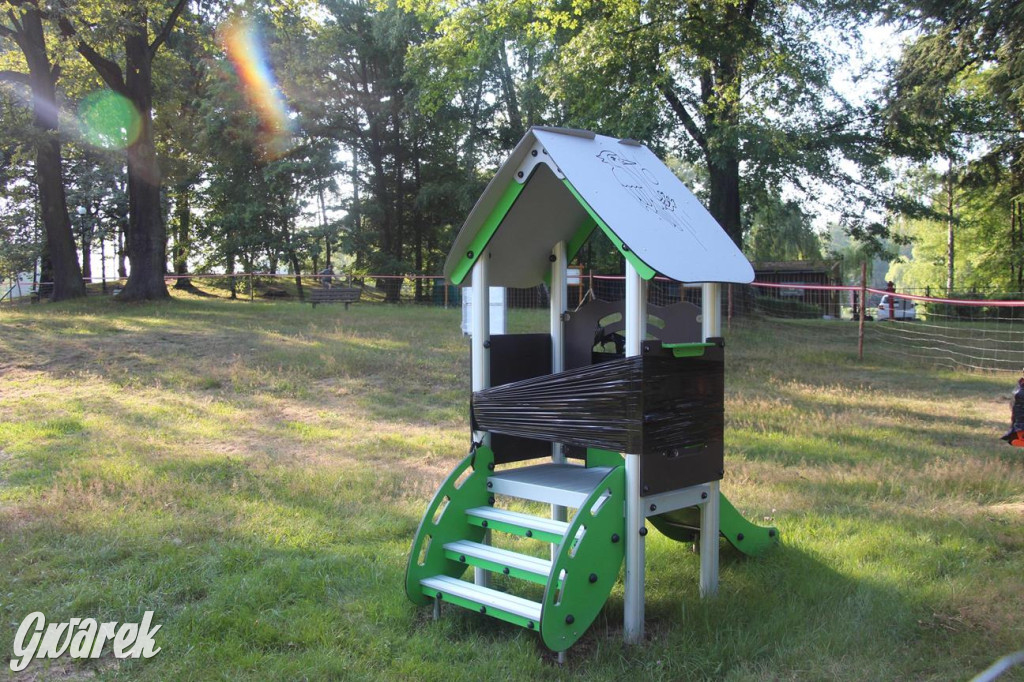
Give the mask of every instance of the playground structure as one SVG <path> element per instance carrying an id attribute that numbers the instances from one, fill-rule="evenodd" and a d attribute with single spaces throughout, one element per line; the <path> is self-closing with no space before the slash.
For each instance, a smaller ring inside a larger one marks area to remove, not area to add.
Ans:
<path id="1" fill-rule="evenodd" d="M 602 609 L 625 561 L 624 638 L 633 644 L 643 638 L 646 520 L 673 540 L 700 543 L 700 595 L 711 596 L 718 590 L 719 534 L 744 553 L 757 555 L 778 541 L 777 531 L 748 523 L 723 496 L 724 350 L 721 335 L 721 283 L 750 283 L 754 270 L 721 228 L 682 183 L 643 145 L 578 130 L 531 128 L 490 183 L 465 222 L 448 257 L 444 274 L 453 284 L 472 287 L 472 448 L 441 486 L 427 510 L 412 544 L 406 578 L 406 593 L 417 605 L 433 604 L 436 618 L 443 603 L 458 605 L 540 633 L 545 646 L 561 654 L 581 637 Z M 567 265 L 596 228 L 609 238 L 626 260 L 625 306 L 595 301 L 570 314 L 566 295 Z M 490 335 L 488 287 L 529 287 L 542 282 L 550 287 L 550 330 L 548 334 Z M 702 305 L 647 306 L 647 283 L 657 274 L 702 286 Z M 550 559 L 492 545 L 492 533 L 527 539 L 510 541 L 517 550 L 532 541 L 550 544 Z M 550 518 L 520 511 L 538 504 L 551 505 Z M 461 578 L 472 565 L 473 582 Z"/>

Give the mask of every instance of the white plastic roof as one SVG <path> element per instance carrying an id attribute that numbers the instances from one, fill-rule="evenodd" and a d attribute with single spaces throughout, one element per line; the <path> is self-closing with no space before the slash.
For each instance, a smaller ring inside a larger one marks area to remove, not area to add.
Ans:
<path id="1" fill-rule="evenodd" d="M 493 286 L 528 287 L 541 283 L 550 271 L 549 255 L 557 241 L 570 241 L 598 219 L 627 257 L 634 257 L 650 268 L 640 268 L 642 275 L 653 276 L 654 272 L 679 281 L 749 283 L 755 275 L 749 262 L 689 189 L 646 147 L 638 143 L 579 131 L 549 128 L 531 128 L 498 171 L 477 202 L 460 231 L 445 265 L 445 276 L 457 284 L 470 284 L 472 265 L 485 247 L 490 254 L 489 277 Z"/>

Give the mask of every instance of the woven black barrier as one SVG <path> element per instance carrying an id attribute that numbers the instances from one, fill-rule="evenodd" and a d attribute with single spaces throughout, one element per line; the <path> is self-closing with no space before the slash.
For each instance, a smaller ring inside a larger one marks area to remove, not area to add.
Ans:
<path id="1" fill-rule="evenodd" d="M 645 495 L 722 478 L 722 434 L 724 418 L 724 354 L 720 344 L 700 349 L 704 354 L 690 357 L 676 357 L 676 352 L 655 341 L 644 343 L 644 354 L 502 385 L 473 393 L 472 407 L 474 429 L 583 447 L 641 455 L 641 477 Z"/>

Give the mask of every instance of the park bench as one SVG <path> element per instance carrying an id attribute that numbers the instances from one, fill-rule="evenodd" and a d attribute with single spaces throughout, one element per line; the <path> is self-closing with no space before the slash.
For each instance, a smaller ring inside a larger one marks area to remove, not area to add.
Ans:
<path id="1" fill-rule="evenodd" d="M 309 300 L 313 307 L 320 303 L 344 303 L 347 310 L 350 303 L 359 301 L 362 294 L 362 289 L 357 287 L 333 287 L 331 288 L 315 288 L 310 290 Z"/>
<path id="2" fill-rule="evenodd" d="M 38 284 L 38 288 L 30 292 L 31 301 L 37 303 L 45 299 L 49 299 L 52 295 L 54 287 L 54 282 L 42 282 Z"/>

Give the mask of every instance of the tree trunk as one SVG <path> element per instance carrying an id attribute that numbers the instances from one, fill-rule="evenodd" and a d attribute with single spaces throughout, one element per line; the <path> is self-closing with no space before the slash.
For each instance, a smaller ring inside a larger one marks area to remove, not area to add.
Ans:
<path id="1" fill-rule="evenodd" d="M 149 300 L 170 298 L 164 280 L 166 233 L 161 204 L 161 176 L 156 157 L 152 120 L 152 55 L 145 30 L 145 21 L 130 28 L 125 38 L 126 73 L 125 88 L 140 120 L 138 139 L 129 146 L 127 158 L 129 210 L 128 241 L 128 257 L 131 267 L 126 287 L 120 296 L 121 300 Z"/>
<path id="2" fill-rule="evenodd" d="M 511 140 L 517 141 L 523 137 L 525 132 L 522 116 L 514 81 L 506 50 L 504 39 L 498 36 L 498 50 L 499 58 L 498 69 L 510 124 Z"/>
<path id="3" fill-rule="evenodd" d="M 40 213 L 45 232 L 54 285 L 51 300 L 58 301 L 84 296 L 86 292 L 81 268 L 77 259 L 75 243 L 67 211 L 65 191 L 62 176 L 62 161 L 58 130 L 56 95 L 56 74 L 48 58 L 40 13 L 34 6 L 25 5 L 21 21 L 22 31 L 21 45 L 29 68 L 29 81 L 33 98 L 34 118 L 33 122 L 38 134 L 36 146 L 36 180 L 39 192 Z"/>
<path id="4" fill-rule="evenodd" d="M 724 158 L 713 159 L 710 153 L 708 157 L 710 194 L 708 210 L 739 248 L 742 248 L 743 239 L 742 230 L 739 163 L 738 154 Z"/>
<path id="5" fill-rule="evenodd" d="M 188 266 L 187 262 L 191 244 L 191 185 L 183 184 L 177 187 L 175 202 L 175 230 L 174 235 L 173 266 L 174 272 L 178 277 L 173 287 L 180 290 L 194 290 L 193 286 L 188 276 Z"/>
<path id="6" fill-rule="evenodd" d="M 84 282 L 91 283 L 92 278 L 91 265 L 92 223 L 92 217 L 87 214 L 80 216 L 82 222 L 81 229 L 81 262 L 82 278 Z"/>

